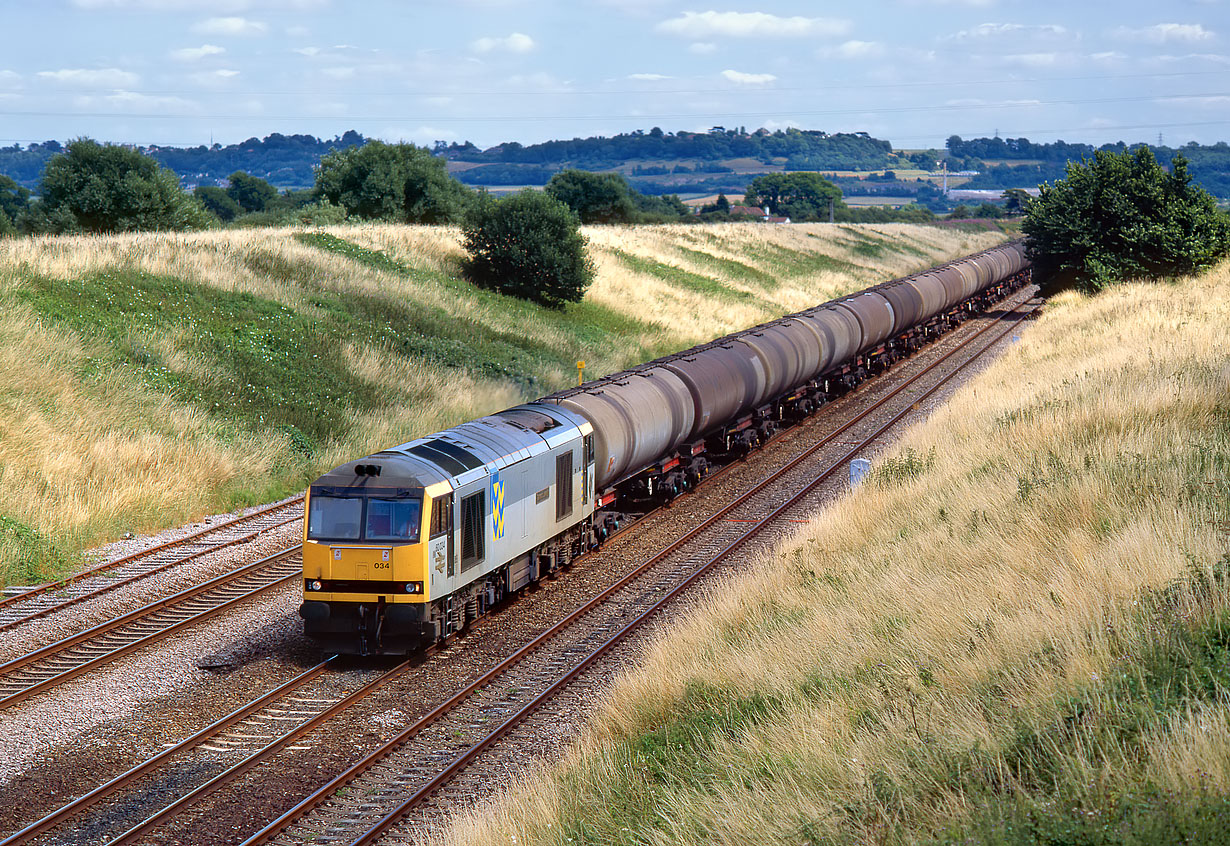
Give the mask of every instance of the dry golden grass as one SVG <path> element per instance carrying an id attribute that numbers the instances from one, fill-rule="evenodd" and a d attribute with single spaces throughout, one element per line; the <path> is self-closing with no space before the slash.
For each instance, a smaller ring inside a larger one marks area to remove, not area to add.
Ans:
<path id="1" fill-rule="evenodd" d="M 926 839 L 975 811 L 946 763 L 978 749 L 1003 784 L 1013 784 L 1013 767 L 998 755 L 1026 715 L 1049 714 L 1066 692 L 1094 686 L 1123 663 L 1144 636 L 1138 604 L 1149 592 L 1170 585 L 1182 615 L 1208 614 L 1179 583 L 1192 569 L 1206 575 L 1228 551 L 1222 497 L 1230 483 L 1217 468 L 1230 452 L 1230 363 L 1225 344 L 1230 318 L 1230 265 L 1176 285 L 1126 285 L 1093 298 L 1061 294 L 1021 340 L 878 463 L 872 480 L 823 513 L 769 559 L 745 562 L 747 573 L 711 590 L 703 604 L 645 653 L 641 666 L 621 679 L 567 761 L 455 825 L 444 840 L 474 844 L 567 842 L 564 832 L 590 842 L 668 843 L 867 842 Z M 1123 772 L 1142 771 L 1165 789 L 1226 789 L 1229 771 L 1226 704 L 1194 707 L 1135 749 L 1106 754 L 1089 731 L 1072 749 L 1059 750 L 1069 781 L 1093 793 Z M 691 745 L 704 719 L 727 708 L 735 726 Z M 678 771 L 653 778 L 662 758 Z"/>
<path id="2" fill-rule="evenodd" d="M 363 383 L 377 386 L 386 403 L 377 414 L 342 408 L 343 432 L 312 455 L 317 469 L 531 398 L 574 380 L 573 360 L 587 360 L 587 377 L 598 376 L 887 278 L 995 244 L 1002 234 L 973 235 L 923 226 L 831 226 L 599 227 L 586 229 L 600 271 L 584 307 L 561 315 L 474 291 L 457 279 L 462 252 L 456 228 L 379 225 L 332 226 L 327 233 L 398 261 L 404 270 L 361 261 L 297 240 L 295 229 L 265 229 L 0 240 L 0 293 L 8 306 L 0 324 L 0 474 L 7 492 L 0 516 L 34 529 L 70 553 L 129 531 L 143 531 L 193 518 L 301 484 L 305 469 L 286 433 L 237 425 L 224 410 L 195 406 L 160 394 L 123 369 L 91 374 L 90 363 L 107 357 L 105 344 L 42 321 L 16 294 L 36 279 L 78 280 L 142 274 L 218 291 L 247 294 L 323 320 L 317 301 L 324 294 L 338 300 L 409 304 L 463 329 L 534 339 L 543 349 L 531 373 L 510 373 L 511 378 L 532 377 L 535 391 L 501 379 L 394 355 L 377 343 L 340 338 L 349 368 Z M 128 339 L 173 372 L 210 383 L 226 379 L 216 362 L 189 352 L 189 326 L 154 331 L 134 329 Z M 659 274 L 633 271 L 616 257 L 614 250 L 690 272 L 705 285 L 689 288 Z M 6 527 L 0 523 L 0 583 L 15 577 L 6 562 Z M 600 329 L 593 344 L 577 320 Z M 736 261 L 750 269 L 734 275 L 722 272 Z M 780 279 L 773 285 L 748 280 L 749 276 Z M 706 264 L 701 253 L 733 263 Z M 16 578 L 39 578 L 34 570 Z"/>

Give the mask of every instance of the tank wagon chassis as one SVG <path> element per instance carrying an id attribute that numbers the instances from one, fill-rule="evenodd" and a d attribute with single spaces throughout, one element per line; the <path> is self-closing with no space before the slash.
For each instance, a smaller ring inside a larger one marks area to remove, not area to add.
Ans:
<path id="1" fill-rule="evenodd" d="M 569 565 L 576 557 L 599 546 L 625 523 L 695 487 L 716 468 L 744 457 L 783 428 L 793 425 L 1026 283 L 1030 277 L 1022 243 L 1017 242 L 881 285 L 355 461 L 329 471 L 309 487 L 305 524 L 303 617 L 307 634 L 328 650 L 366 654 L 405 654 L 461 630 L 508 595 Z"/>

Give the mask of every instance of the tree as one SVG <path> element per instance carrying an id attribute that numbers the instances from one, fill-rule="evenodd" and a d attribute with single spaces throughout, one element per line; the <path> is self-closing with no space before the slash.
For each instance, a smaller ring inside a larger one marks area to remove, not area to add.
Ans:
<path id="1" fill-rule="evenodd" d="M 0 232 L 11 232 L 13 226 L 21 215 L 28 209 L 30 202 L 30 190 L 19 185 L 16 181 L 5 175 L 0 175 Z"/>
<path id="2" fill-rule="evenodd" d="M 584 224 L 622 223 L 633 221 L 636 217 L 636 208 L 632 195 L 632 190 L 623 175 L 615 173 L 596 173 L 574 169 L 559 172 L 552 176 L 545 188 L 547 193 L 573 210 Z"/>
<path id="3" fill-rule="evenodd" d="M 269 203 L 277 197 L 277 189 L 264 179 L 249 174 L 242 171 L 236 171 L 229 176 L 229 186 L 226 192 L 233 201 L 247 213 L 264 211 Z"/>
<path id="4" fill-rule="evenodd" d="M 224 222 L 230 222 L 243 213 L 244 209 L 236 202 L 226 190 L 216 186 L 198 186 L 194 191 L 194 195 L 203 205 L 210 212 Z"/>
<path id="5" fill-rule="evenodd" d="M 87 138 L 70 141 L 64 153 L 53 156 L 48 162 L 41 181 L 42 218 L 49 221 L 61 220 L 68 214 L 82 231 L 105 233 L 138 230 L 173 230 L 207 227 L 213 219 L 200 203 L 181 188 L 174 173 L 138 151 L 119 146 L 101 145 Z"/>
<path id="6" fill-rule="evenodd" d="M 479 287 L 534 301 L 552 308 L 562 308 L 566 302 L 580 302 L 593 278 L 594 268 L 585 251 L 586 239 L 578 232 L 579 219 L 568 206 L 546 193 L 526 190 L 499 200 L 484 194 L 472 207 L 463 226 L 464 245 L 469 255 L 464 268 L 467 277 Z"/>
<path id="7" fill-rule="evenodd" d="M 1032 201 L 1032 197 L 1025 189 L 1017 188 L 1009 188 L 1004 191 L 1002 195 L 1005 201 L 1005 211 L 1010 215 L 1020 215 L 1025 213 Z"/>
<path id="8" fill-rule="evenodd" d="M 794 220 L 812 220 L 827 219 L 830 203 L 841 205 L 842 192 L 837 186 L 813 172 L 766 173 L 753 179 L 746 190 L 745 203 L 757 207 L 769 207 L 770 214 L 788 216 Z"/>
<path id="9" fill-rule="evenodd" d="M 1021 228 L 1029 236 L 1028 253 L 1041 275 L 1070 277 L 1083 291 L 1095 292 L 1116 281 L 1135 278 L 1160 279 L 1193 272 L 1209 266 L 1230 251 L 1230 222 L 1216 207 L 1213 197 L 1190 181 L 1185 158 L 1176 154 L 1168 174 L 1145 146 L 1130 152 L 1095 151 L 1093 158 L 1068 164 L 1066 178 L 1040 186 L 1041 195 L 1030 204 Z"/>
<path id="10" fill-rule="evenodd" d="M 368 219 L 402 220 L 406 222 L 441 223 L 461 221 L 470 200 L 470 190 L 447 174 L 447 163 L 424 148 L 404 143 L 392 145 L 377 141 L 370 141 L 361 147 L 351 147 L 324 155 L 316 169 L 316 190 L 318 195 L 345 209 L 348 215 Z"/>

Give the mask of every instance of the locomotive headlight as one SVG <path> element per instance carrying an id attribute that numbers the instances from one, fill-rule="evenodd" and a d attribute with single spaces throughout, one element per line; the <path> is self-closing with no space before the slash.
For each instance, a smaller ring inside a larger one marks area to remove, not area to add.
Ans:
<path id="1" fill-rule="evenodd" d="M 405 593 L 418 594 L 423 592 L 423 582 L 409 582 L 405 584 Z"/>
<path id="2" fill-rule="evenodd" d="M 320 580 L 313 580 L 308 583 L 309 590 L 314 591 L 318 591 L 322 590 L 323 586 L 323 582 Z"/>

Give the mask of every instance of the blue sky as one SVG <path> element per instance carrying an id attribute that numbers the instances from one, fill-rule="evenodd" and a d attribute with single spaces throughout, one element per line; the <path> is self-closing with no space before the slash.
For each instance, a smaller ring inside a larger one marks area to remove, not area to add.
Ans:
<path id="1" fill-rule="evenodd" d="M 300 0 L 0 0 L 5 49 L 0 55 L 0 145 L 87 136 L 101 141 L 168 145 L 227 144 L 275 132 L 332 137 L 349 129 L 390 141 L 472 141 L 482 147 L 513 139 L 524 143 L 643 129 L 706 130 L 714 125 L 868 132 L 905 148 L 940 147 L 949 134 L 1077 141 L 1211 142 L 1230 139 L 1230 0 L 1097 3 L 1045 0 L 891 0 L 884 2 L 677 2 L 673 0 L 449 0 L 442 2 Z"/>

